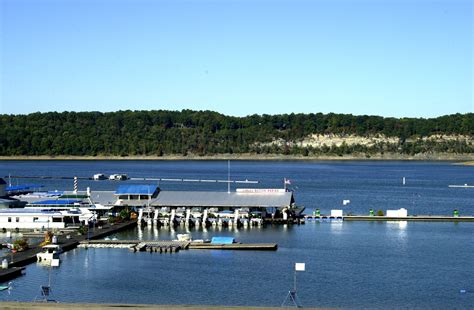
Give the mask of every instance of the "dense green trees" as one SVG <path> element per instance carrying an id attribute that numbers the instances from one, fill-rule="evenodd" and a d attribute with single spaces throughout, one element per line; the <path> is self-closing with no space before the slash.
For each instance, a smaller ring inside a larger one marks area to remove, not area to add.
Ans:
<path id="1" fill-rule="evenodd" d="M 421 138 L 437 134 L 474 136 L 474 113 L 458 114 L 429 119 L 415 118 L 386 118 L 375 116 L 355 116 L 348 114 L 312 114 L 252 115 L 245 117 L 232 117 L 209 111 L 160 111 L 121 111 L 108 113 L 92 112 L 35 113 L 27 115 L 0 115 L 0 155 L 6 156 L 13 155 L 149 155 L 158 156 L 176 154 L 183 155 L 192 154 L 203 155 L 243 153 L 274 154 L 300 154 L 304 156 L 326 154 L 343 155 L 353 153 L 382 153 L 386 152 L 412 154 L 432 152 L 455 153 L 470 153 L 474 151 L 474 146 L 468 142 L 461 140 L 434 142 Z M 381 135 L 398 138 L 400 142 L 395 145 L 381 142 L 374 146 L 353 145 L 327 146 L 318 148 L 297 146 L 293 143 L 311 134 L 331 134 L 368 136 Z M 268 143 L 276 140 L 285 141 L 279 144 Z"/>

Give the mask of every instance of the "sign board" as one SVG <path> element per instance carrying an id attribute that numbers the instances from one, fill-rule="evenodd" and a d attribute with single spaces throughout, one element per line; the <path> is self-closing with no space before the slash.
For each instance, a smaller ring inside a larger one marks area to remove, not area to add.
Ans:
<path id="1" fill-rule="evenodd" d="M 242 188 L 237 188 L 236 191 L 238 193 L 284 193 L 287 191 L 284 189 L 260 189 Z"/>
<path id="2" fill-rule="evenodd" d="M 295 263 L 295 271 L 305 271 L 305 263 Z"/>
<path id="3" fill-rule="evenodd" d="M 343 210 L 331 210 L 331 216 L 336 217 L 342 217 L 343 215 Z"/>

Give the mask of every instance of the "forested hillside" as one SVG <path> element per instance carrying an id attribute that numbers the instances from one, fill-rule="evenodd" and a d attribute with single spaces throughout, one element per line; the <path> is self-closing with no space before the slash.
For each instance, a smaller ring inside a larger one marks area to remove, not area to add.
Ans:
<path id="1" fill-rule="evenodd" d="M 93 112 L 34 113 L 27 115 L 0 115 L 0 155 L 5 156 L 32 155 L 112 155 L 119 156 L 142 155 L 158 156 L 169 155 L 205 155 L 245 153 L 249 154 L 288 154 L 308 156 L 327 154 L 339 155 L 356 153 L 369 155 L 387 153 L 410 154 L 437 152 L 444 153 L 474 153 L 474 113 L 458 114 L 429 119 L 407 118 L 398 119 L 373 116 L 356 116 L 345 114 L 311 114 L 253 115 L 245 117 L 232 117 L 209 111 L 160 111 L 123 111 L 107 113 Z M 316 137 L 325 137 L 317 143 L 307 142 Z M 331 143 L 331 137 L 336 137 L 343 143 Z M 363 138 L 370 138 L 373 143 L 367 143 Z"/>

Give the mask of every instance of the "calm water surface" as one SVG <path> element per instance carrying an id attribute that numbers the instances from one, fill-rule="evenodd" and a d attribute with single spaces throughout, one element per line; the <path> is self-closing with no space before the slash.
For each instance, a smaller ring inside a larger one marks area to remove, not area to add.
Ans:
<path id="1" fill-rule="evenodd" d="M 309 223 L 299 226 L 280 226 L 234 230 L 225 229 L 191 230 L 193 238 L 209 238 L 213 236 L 232 236 L 243 242 L 278 242 L 279 248 L 277 252 L 187 250 L 175 254 L 133 253 L 123 249 L 78 249 L 62 254 L 61 267 L 53 270 L 33 264 L 27 267 L 26 276 L 16 279 L 11 294 L 0 292 L 0 300 L 33 300 L 39 293 L 39 286 L 47 284 L 50 273 L 54 297 L 63 302 L 94 302 L 279 306 L 293 284 L 293 267 L 295 262 L 306 262 L 306 271 L 298 274 L 298 294 L 304 306 L 359 308 L 373 307 L 380 308 L 418 307 L 425 308 L 474 308 L 474 223 L 387 223 L 346 222 L 341 223 Z M 344 208 L 345 212 L 366 214 L 370 208 L 383 210 L 403 207 L 416 214 L 451 214 L 455 207 L 463 214 L 474 215 L 474 190 L 448 188 L 449 184 L 474 184 L 474 167 L 454 166 L 448 163 L 374 162 L 236 162 L 231 164 L 234 179 L 258 179 L 261 187 L 281 186 L 283 177 L 290 178 L 295 189 L 297 202 L 306 206 L 309 212 L 314 208 L 320 208 L 323 213 L 335 208 Z M 44 162 L 0 162 L 1 176 L 9 173 L 23 175 L 68 175 L 90 176 L 95 173 L 127 173 L 131 176 L 180 177 L 225 179 L 227 175 L 227 162 L 112 162 L 48 161 Z M 170 240 L 181 230 L 172 231 L 145 227 L 124 232 L 116 235 L 120 239 L 136 238 Z M 161 183 L 161 189 L 226 190 L 224 185 Z M 117 182 L 80 182 L 94 189 L 115 189 Z M 73 185 L 63 181 L 49 180 L 45 184 L 51 189 L 70 189 Z M 343 199 L 351 199 L 351 204 L 345 207 L 341 206 Z M 402 187 L 401 180 L 404 175 L 408 183 Z"/>

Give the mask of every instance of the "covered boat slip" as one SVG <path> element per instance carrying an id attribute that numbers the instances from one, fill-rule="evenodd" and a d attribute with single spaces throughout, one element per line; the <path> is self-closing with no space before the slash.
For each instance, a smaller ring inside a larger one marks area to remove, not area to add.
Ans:
<path id="1" fill-rule="evenodd" d="M 157 186 L 149 185 L 124 185 L 119 187 L 115 193 L 116 199 L 114 205 L 131 206 L 138 207 L 145 206 L 161 208 L 162 207 L 171 207 L 175 208 L 180 207 L 190 208 L 194 207 L 213 208 L 277 208 L 288 207 L 294 204 L 294 200 L 293 193 L 282 189 L 238 189 L 234 192 L 200 191 L 161 191 Z M 104 201 L 99 201 L 99 203 L 104 203 Z M 106 194 L 102 196 L 109 197 Z M 97 195 L 97 199 L 101 196 Z"/>
<path id="2" fill-rule="evenodd" d="M 254 193 L 242 192 L 210 192 L 188 191 L 161 191 L 157 198 L 152 201 L 150 205 L 156 207 L 194 207 L 217 208 L 282 208 L 291 206 L 294 202 L 293 192 L 258 192 Z"/>
<path id="3" fill-rule="evenodd" d="M 190 225 L 244 225 L 262 225 L 264 217 L 281 218 L 285 220 L 298 214 L 303 209 L 294 207 L 294 198 L 293 193 L 284 189 L 239 189 L 234 192 L 196 191 L 158 191 L 156 198 L 151 195 L 144 195 L 146 199 L 140 199 L 143 195 L 140 190 L 136 192 L 132 192 L 129 186 L 128 191 L 128 198 L 140 198 L 138 199 L 120 199 L 125 197 L 122 191 L 116 193 L 118 198 L 116 205 L 139 208 L 138 221 L 144 220 L 148 223 L 158 222 L 164 225 L 175 225 L 179 224 Z"/>
<path id="4" fill-rule="evenodd" d="M 65 228 L 67 224 L 76 224 L 80 223 L 82 214 L 80 212 L 71 210 L 67 211 L 51 211 L 28 209 L 6 209 L 4 210 L 0 210 L 0 228 L 9 229 L 38 229 L 55 228 L 60 229 Z"/>

